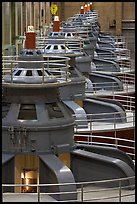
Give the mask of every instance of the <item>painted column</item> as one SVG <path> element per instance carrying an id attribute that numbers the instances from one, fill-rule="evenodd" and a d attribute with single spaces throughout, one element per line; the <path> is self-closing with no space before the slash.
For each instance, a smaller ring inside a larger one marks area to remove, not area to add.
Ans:
<path id="1" fill-rule="evenodd" d="M 5 12 L 4 6 L 4 2 L 2 2 L 2 48 L 4 48 L 5 42 L 5 19 L 4 10 Z M 5 55 L 4 51 L 3 54 L 4 55 Z"/>
<path id="2" fill-rule="evenodd" d="M 26 29 L 24 30 L 27 30 L 28 24 L 28 2 L 25 3 L 25 7 L 26 13 L 25 11 L 26 15 Z"/>
<path id="3" fill-rule="evenodd" d="M 50 11 L 50 2 L 46 2 L 46 25 L 49 26 L 50 24 L 50 14 L 51 16 Z"/>
<path id="4" fill-rule="evenodd" d="M 18 39 L 17 41 L 18 33 L 18 2 L 15 2 L 15 33 L 16 39 L 15 43 L 16 47 L 16 55 L 18 55 Z"/>
<path id="5" fill-rule="evenodd" d="M 115 9 L 116 23 L 116 35 L 121 35 L 122 31 L 122 2 L 115 2 Z"/>
<path id="6" fill-rule="evenodd" d="M 21 35 L 23 35 L 23 19 L 24 21 L 23 16 L 23 4 L 24 3 L 20 2 L 20 7 L 21 15 L 20 13 L 21 17 L 21 22 L 20 20 L 21 24 Z"/>

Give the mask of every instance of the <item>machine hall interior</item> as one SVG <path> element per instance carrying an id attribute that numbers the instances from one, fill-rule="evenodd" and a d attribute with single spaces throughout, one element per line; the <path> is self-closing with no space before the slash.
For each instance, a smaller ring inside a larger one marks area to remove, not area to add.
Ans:
<path id="1" fill-rule="evenodd" d="M 135 83 L 135 2 L 15 2 L 2 2 L 2 175 L 3 193 L 36 193 L 39 191 L 43 193 L 53 193 L 52 197 L 57 201 L 62 201 L 77 200 L 77 182 L 81 182 L 100 181 L 110 179 L 127 178 L 121 182 L 122 187 L 126 187 L 132 191 L 135 187 Z M 109 187 L 118 187 L 118 181 L 103 185 Z M 48 187 L 40 184 L 58 184 Z M 70 183 L 72 185 L 59 185 L 59 184 Z"/>

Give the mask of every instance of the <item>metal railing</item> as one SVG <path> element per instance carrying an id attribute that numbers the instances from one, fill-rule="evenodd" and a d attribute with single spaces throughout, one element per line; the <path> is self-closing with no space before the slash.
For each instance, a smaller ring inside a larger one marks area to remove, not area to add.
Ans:
<path id="1" fill-rule="evenodd" d="M 109 135 L 105 136 L 103 135 L 85 134 L 75 133 L 74 136 L 75 142 L 79 144 L 94 145 L 104 146 L 108 147 L 112 147 L 120 149 L 124 149 L 123 151 L 127 153 L 135 162 L 135 139 L 127 139 L 121 138 L 115 135 L 114 133 L 114 136 Z"/>
<path id="2" fill-rule="evenodd" d="M 75 119 L 75 132 L 84 132 L 84 131 L 88 132 L 93 133 L 97 131 L 106 130 L 110 130 L 117 131 L 118 129 L 129 128 L 134 128 L 135 126 L 135 97 L 120 95 L 114 95 L 110 98 L 113 100 L 121 103 L 124 109 L 120 111 L 107 113 L 106 112 L 93 114 L 86 114 L 87 121 L 86 119 L 87 124 L 87 128 L 82 128 L 82 125 L 84 121 L 85 123 L 85 119 L 76 119 L 76 115 L 74 113 L 73 115 Z M 82 115 L 83 114 L 79 114 L 80 117 L 83 118 Z M 120 118 L 121 122 L 117 122 Z"/>
<path id="3" fill-rule="evenodd" d="M 129 49 L 121 48 L 119 49 L 118 47 L 115 52 L 117 56 L 118 59 L 130 59 L 131 57 L 131 53 Z"/>
<path id="4" fill-rule="evenodd" d="M 28 60 L 30 61 L 22 60 L 18 60 L 18 56 L 3 56 L 2 67 L 2 74 L 3 84 L 7 82 L 4 82 L 5 76 L 6 78 L 8 74 L 9 75 L 11 79 L 10 83 L 14 83 L 14 80 L 12 79 L 16 78 L 17 80 L 17 77 L 21 79 L 22 78 L 26 77 L 28 76 L 21 75 L 18 77 L 19 76 L 15 76 L 15 71 L 19 69 L 23 71 L 31 70 L 33 72 L 37 72 L 35 71 L 39 70 L 41 71 L 41 75 L 37 74 L 37 80 L 38 79 L 41 79 L 41 83 L 45 83 L 45 79 L 51 78 L 53 79 L 57 79 L 57 83 L 65 83 L 70 82 L 70 77 L 69 66 L 70 68 L 69 62 L 70 58 L 66 57 L 60 57 L 58 56 L 54 57 L 50 56 L 46 56 L 45 55 L 44 60 L 36 61 L 32 60 L 34 61 Z M 30 63 L 34 64 L 34 68 L 24 68 L 18 67 L 18 63 L 24 64 L 23 66 L 28 63 L 30 64 Z M 37 64 L 40 63 L 41 63 L 41 67 L 39 68 L 37 68 Z M 35 76 L 31 75 L 33 76 L 29 76 L 29 78 L 35 78 L 36 76 L 35 74 Z M 49 74 L 48 78 L 46 74 L 45 75 L 46 70 Z"/>
<path id="5" fill-rule="evenodd" d="M 115 47 L 118 48 L 127 48 L 127 44 L 125 36 L 116 36 L 114 37 L 115 43 Z"/>
<path id="6" fill-rule="evenodd" d="M 62 44 L 67 48 L 71 49 L 72 51 L 77 52 L 83 53 L 83 46 L 84 42 L 83 39 L 75 37 L 71 38 L 66 37 L 65 39 L 65 37 L 62 39 L 57 38 L 53 39 L 55 38 L 45 37 L 37 37 L 36 42 L 36 48 L 39 49 L 44 49 L 45 46 L 51 43 L 48 42 L 51 42 L 52 44 L 52 40 L 54 43 L 56 40 L 57 45 L 59 41 L 61 45 Z"/>
<path id="7" fill-rule="evenodd" d="M 3 188 L 2 195 L 2 200 L 4 203 L 4 196 L 8 193 L 4 192 L 4 187 L 25 187 L 34 186 L 38 189 L 36 193 L 35 202 L 43 202 L 43 197 L 47 195 L 49 196 L 60 195 L 70 195 L 74 194 L 78 197 L 75 199 L 63 200 L 57 201 L 60 202 L 89 202 L 100 201 L 104 202 L 104 200 L 109 201 L 109 198 L 111 202 L 113 198 L 114 199 L 117 199 L 114 201 L 120 202 L 128 196 L 131 196 L 131 200 L 134 201 L 133 195 L 134 196 L 135 196 L 135 192 L 134 189 L 132 190 L 126 190 L 124 189 L 130 187 L 128 186 L 123 186 L 120 184 L 124 181 L 129 180 L 133 180 L 135 179 L 134 175 L 133 177 L 121 178 L 117 179 L 103 180 L 99 181 L 83 182 L 70 183 L 50 184 L 2 184 L 2 190 Z M 65 186 L 67 186 L 66 185 L 71 187 L 75 185 L 78 186 L 76 191 L 70 191 L 56 192 L 52 192 L 44 193 L 40 192 L 40 187 L 46 187 L 48 190 L 48 187 Z M 110 187 L 104 188 L 106 187 L 96 187 L 96 186 L 110 183 L 113 185 L 114 182 L 118 182 L 118 186 L 114 187 Z M 27 195 L 29 194 L 34 196 L 34 193 L 27 193 Z M 16 193 L 19 194 L 24 196 L 24 194 L 22 193 Z M 50 196 L 49 198 L 48 197 L 46 201 L 50 200 Z M 135 185 L 129 186 L 133 188 L 134 188 L 134 186 Z M 107 192 L 107 196 L 104 196 L 106 194 Z M 10 195 L 12 194 L 11 192 Z"/>
<path id="8" fill-rule="evenodd" d="M 102 63 L 104 62 L 100 63 L 100 61 L 98 65 L 98 63 L 94 64 L 96 65 L 96 70 L 94 71 L 99 72 L 105 73 L 103 72 L 108 73 L 114 73 L 116 75 L 121 74 L 134 72 L 135 70 L 134 61 L 130 60 L 121 60 L 123 59 L 119 60 L 118 59 L 117 63 L 120 69 L 120 71 L 117 71 L 117 68 L 115 72 L 113 65 L 114 66 L 115 65 L 107 64 Z M 97 57 L 96 58 L 97 60 Z"/>
<path id="9" fill-rule="evenodd" d="M 88 82 L 86 82 L 85 87 L 85 92 L 88 93 L 92 93 L 94 95 L 99 94 L 100 96 L 100 94 L 104 95 L 109 94 L 126 93 L 126 94 L 131 92 L 135 92 L 135 75 L 133 74 L 127 73 L 125 73 L 120 76 L 119 77 L 120 81 L 121 79 L 121 84 L 123 87 L 123 89 L 121 88 L 117 82 L 104 82 L 92 83 L 93 87 L 93 90 L 89 88 L 88 87 Z"/>
<path id="10" fill-rule="evenodd" d="M 131 60 L 124 60 L 120 59 L 122 60 L 118 60 L 118 62 L 117 62 L 120 68 L 120 70 L 122 73 L 129 72 L 130 73 L 131 72 L 135 72 L 135 65 L 134 61 L 130 59 Z"/>
<path id="11" fill-rule="evenodd" d="M 113 130 L 115 131 L 124 128 L 134 128 L 135 120 L 135 111 L 131 110 L 133 111 L 125 111 L 126 115 L 124 116 L 122 116 L 123 112 L 116 112 L 106 113 L 90 114 L 86 114 L 87 118 L 86 122 L 88 123 L 87 128 L 83 128 L 82 129 L 83 125 L 79 125 L 85 122 L 85 119 L 75 119 L 75 123 L 76 123 L 75 127 L 75 131 L 78 132 L 85 132 L 83 131 L 89 132 L 93 132 L 105 130 Z M 119 120 L 127 120 L 124 122 L 116 122 Z M 82 117 L 82 114 L 78 114 L 78 115 Z M 76 118 L 75 114 L 74 116 L 73 114 L 74 118 Z M 121 116 L 118 116 L 119 115 Z"/>
<path id="12" fill-rule="evenodd" d="M 106 53 L 105 51 L 103 52 L 104 51 L 99 52 L 101 51 L 97 51 L 97 56 L 102 59 L 109 59 L 111 60 L 112 59 L 113 61 L 114 57 L 117 61 L 128 60 L 130 61 L 130 50 L 126 49 L 121 50 L 123 49 L 116 49 L 116 50 L 114 49 L 112 53 L 110 52 Z M 109 46 L 108 49 L 109 51 Z M 110 50 L 111 52 L 111 47 Z M 107 47 L 106 48 L 107 50 Z"/>
<path id="13" fill-rule="evenodd" d="M 114 95 L 110 98 L 116 101 L 120 102 L 125 110 L 126 115 L 122 117 L 126 121 L 121 123 L 117 122 L 118 117 L 117 117 L 120 112 L 110 113 L 91 114 L 87 114 L 87 119 L 88 127 L 86 128 L 80 128 L 80 124 L 82 124 L 83 120 L 79 120 L 79 121 L 75 119 L 75 123 L 78 125 L 75 125 L 75 132 L 74 137 L 76 142 L 86 144 L 88 144 L 93 145 L 91 144 L 101 145 L 112 146 L 118 148 L 123 148 L 126 153 L 133 157 L 134 157 L 135 153 L 135 105 L 135 97 L 120 95 Z M 132 130 L 131 136 L 127 138 L 122 137 L 117 134 L 118 130 L 119 132 L 121 130 Z M 112 132 L 113 130 L 113 134 L 109 135 L 109 133 L 105 136 L 100 134 L 104 131 L 107 131 Z M 98 117 L 98 116 L 103 118 L 94 118 L 97 117 Z M 100 132 L 101 133 L 97 135 L 96 134 Z M 96 119 L 92 120 L 92 118 Z M 105 121 L 103 121 L 104 119 L 105 117 Z M 88 118 L 91 117 L 91 119 Z M 108 116 L 110 115 L 111 117 Z"/>

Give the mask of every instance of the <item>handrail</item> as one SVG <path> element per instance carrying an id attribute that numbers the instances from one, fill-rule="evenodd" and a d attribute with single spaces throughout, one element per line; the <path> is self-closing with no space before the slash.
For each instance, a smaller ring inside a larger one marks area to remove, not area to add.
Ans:
<path id="1" fill-rule="evenodd" d="M 110 72 L 118 75 L 123 74 L 130 74 L 130 73 L 135 71 L 135 68 L 134 61 L 130 59 L 131 60 L 127 59 L 129 60 L 122 60 L 122 57 L 121 59 L 117 61 L 118 65 L 119 65 L 120 71 L 113 71 L 113 67 L 112 69 L 110 64 L 105 64 L 105 70 L 104 69 L 103 63 L 95 65 L 100 69 L 98 70 L 97 68 L 96 72 L 108 72 L 108 73 Z M 106 69 L 107 67 L 108 69 L 107 71 Z"/>
<path id="2" fill-rule="evenodd" d="M 53 41 L 54 42 L 55 40 L 58 45 L 58 41 L 59 42 L 65 45 L 65 47 L 67 47 L 71 49 L 73 51 L 79 51 L 81 53 L 83 52 L 83 48 L 84 40 L 81 38 L 75 38 L 77 37 L 71 38 L 65 38 L 61 39 L 55 38 L 57 39 L 45 37 L 41 37 L 37 39 L 36 44 L 37 49 L 43 49 L 47 44 L 51 44 L 47 42 L 49 41 Z M 74 45 L 75 47 L 75 48 L 73 47 Z"/>
<path id="3" fill-rule="evenodd" d="M 118 87 L 117 82 L 92 82 L 93 88 L 94 89 L 90 91 L 90 88 L 88 88 L 88 82 L 86 82 L 86 88 L 85 86 L 86 90 L 85 88 L 86 93 L 91 92 L 93 92 L 93 94 L 100 93 L 104 94 L 103 95 L 110 92 L 116 93 L 119 92 L 124 92 L 129 93 L 131 91 L 135 91 L 135 78 L 134 74 L 130 74 L 130 77 L 128 73 L 126 75 L 126 73 L 123 75 L 118 77 L 120 78 L 122 83 L 123 83 L 123 90 L 118 90 Z M 103 84 L 105 84 L 104 88 L 103 85 Z"/>
<path id="4" fill-rule="evenodd" d="M 83 128 L 82 124 L 86 121 L 85 120 L 79 119 L 80 120 L 76 119 L 76 117 L 74 113 L 73 116 L 75 120 L 75 126 L 74 128 L 75 134 L 88 133 L 94 135 L 95 132 L 101 132 L 102 130 L 102 126 L 104 131 L 113 131 L 116 136 L 118 130 L 133 129 L 135 128 L 135 100 L 134 102 L 135 97 L 131 97 L 122 95 L 116 95 L 114 96 L 113 96 L 112 100 L 115 100 L 122 103 L 125 110 L 125 116 L 122 116 L 121 114 L 121 119 L 123 118 L 127 119 L 121 123 L 117 122 L 118 114 L 119 114 L 123 113 L 121 111 L 117 112 L 104 113 L 92 114 L 86 114 L 87 120 L 86 118 L 87 125 L 88 126 Z M 80 114 L 80 115 L 82 119 L 82 114 Z M 120 96 L 120 99 L 117 97 Z M 104 121 L 104 117 L 105 115 L 105 119 Z M 105 139 L 109 139 L 109 136 L 108 138 Z M 89 139 L 86 140 L 90 141 Z M 100 116 L 99 117 L 99 118 L 96 117 Z M 83 134 L 82 135 L 83 137 Z"/>
<path id="5" fill-rule="evenodd" d="M 131 127 L 134 128 L 135 120 L 134 116 L 134 112 L 133 110 L 131 111 L 126 111 L 126 115 L 125 116 L 121 116 L 121 119 L 126 119 L 126 122 L 122 122 L 120 123 L 116 122 L 118 118 L 119 119 L 118 115 L 117 117 L 115 116 L 123 112 L 119 112 L 104 113 L 92 114 L 86 114 L 87 118 L 88 127 L 80 130 L 80 125 L 81 127 L 83 126 L 78 123 L 84 121 L 86 120 L 84 119 L 79 119 L 79 120 L 75 118 L 75 114 L 73 114 L 73 115 L 75 119 L 75 126 L 76 132 L 83 131 L 88 131 L 92 132 L 93 131 L 102 130 L 101 126 L 102 127 L 104 124 L 104 130 L 108 129 L 112 129 L 114 130 L 118 129 Z M 94 116 L 103 116 L 103 118 L 98 118 L 98 119 Z M 111 117 L 106 117 L 106 116 L 110 116 L 108 115 L 114 115 Z M 113 122 L 112 123 L 112 118 L 115 121 Z M 82 114 L 79 114 L 79 116 L 82 116 Z M 129 112 L 129 116 L 128 114 Z M 105 120 L 104 118 L 105 117 Z"/>
<path id="6" fill-rule="evenodd" d="M 31 68 L 23 68 L 19 67 L 19 68 L 23 70 L 27 70 L 27 69 L 36 71 L 37 69 L 40 70 L 41 70 L 42 76 L 37 76 L 38 79 L 42 79 L 41 83 L 44 83 L 45 75 L 45 71 L 48 71 L 52 74 L 48 77 L 57 79 L 57 81 L 56 83 L 68 82 L 70 81 L 70 77 L 69 66 L 70 68 L 69 62 L 70 58 L 66 57 L 57 57 L 59 56 L 53 57 L 45 56 L 44 59 L 46 60 L 39 60 L 35 61 L 29 60 L 30 61 L 24 60 L 16 60 L 11 58 L 14 56 L 3 56 L 3 67 L 2 72 L 3 84 L 7 83 L 5 82 L 4 81 L 4 77 L 6 74 L 10 74 L 11 76 L 11 81 L 12 85 L 14 83 L 13 78 L 14 77 L 18 78 L 17 77 L 16 75 L 15 77 L 13 71 L 18 68 L 17 66 L 19 62 L 20 63 L 40 63 L 42 64 L 40 68 L 35 68 L 37 67 Z M 25 77 L 23 76 L 19 76 L 21 80 L 21 77 Z M 56 76 L 55 74 L 56 71 Z M 33 75 L 32 77 L 34 77 Z M 5 58 L 7 59 L 4 59 Z"/>
<path id="7" fill-rule="evenodd" d="M 80 144 L 92 145 L 107 146 L 116 148 L 120 149 L 121 147 L 123 148 L 127 148 L 123 151 L 125 152 L 130 156 L 132 156 L 135 161 L 135 140 L 131 139 L 127 139 L 121 138 L 117 136 L 117 137 L 111 135 L 109 136 L 110 135 L 105 136 L 103 135 L 85 134 L 75 133 L 74 135 L 75 143 Z M 126 142 L 126 145 L 120 144 L 119 143 L 120 141 L 125 142 Z M 104 139 L 103 143 L 102 140 L 102 139 Z M 108 142 L 108 141 L 112 141 L 113 142 Z M 95 140 L 93 139 L 97 139 L 97 141 Z M 131 151 L 132 149 L 132 153 Z"/>
<path id="8" fill-rule="evenodd" d="M 135 195 L 135 194 L 134 190 L 130 190 L 127 194 L 127 190 L 126 189 L 126 194 L 122 194 L 122 189 L 124 192 L 124 188 L 129 186 L 121 186 L 121 182 L 126 180 L 135 179 L 135 176 L 131 176 L 133 177 L 122 178 L 114 179 L 110 179 L 98 181 L 79 182 L 75 182 L 75 186 L 79 186 L 76 191 L 66 192 L 68 191 L 62 192 L 55 192 L 41 193 L 40 191 L 40 187 L 46 187 L 57 186 L 74 185 L 74 183 L 62 183 L 44 184 L 2 184 L 2 189 L 4 189 L 4 187 L 24 187 L 35 186 L 39 189 L 36 194 L 37 194 L 37 201 L 40 202 L 41 200 L 41 195 L 52 195 L 77 194 L 77 200 L 68 200 L 58 201 L 60 202 L 64 202 L 81 201 L 81 202 L 88 201 L 100 200 L 105 199 L 118 198 L 120 202 L 123 197 L 128 196 Z M 93 193 L 98 192 L 98 193 L 106 191 L 108 192 L 111 190 L 112 190 L 114 195 L 114 190 L 118 190 L 118 191 L 115 196 L 111 196 L 110 192 L 107 197 L 102 196 L 100 198 L 98 194 L 97 197 L 98 198 L 92 198 L 92 196 L 90 196 L 90 200 L 85 199 L 85 194 Z M 95 189 L 89 189 L 91 190 L 86 189 L 87 185 L 90 186 L 97 184 L 112 183 L 117 181 L 118 183 L 118 187 L 100 188 L 102 187 Z M 3 200 L 3 196 L 7 193 L 5 191 L 5 194 L 2 190 L 2 198 Z M 133 187 L 135 186 L 133 185 L 132 185 Z"/>

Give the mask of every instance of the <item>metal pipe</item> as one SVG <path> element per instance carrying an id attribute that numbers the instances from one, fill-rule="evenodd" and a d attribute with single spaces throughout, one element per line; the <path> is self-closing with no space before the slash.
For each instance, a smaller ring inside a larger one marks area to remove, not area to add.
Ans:
<path id="1" fill-rule="evenodd" d="M 12 70 L 13 66 L 13 62 L 11 60 L 11 83 L 13 83 L 13 75 Z"/>
<path id="2" fill-rule="evenodd" d="M 81 184 L 81 202 L 83 202 L 83 184 Z"/>
<path id="3" fill-rule="evenodd" d="M 121 180 L 119 180 L 119 202 L 121 202 Z"/>
<path id="4" fill-rule="evenodd" d="M 37 186 L 38 192 L 38 202 L 40 202 L 40 186 L 39 185 Z"/>
<path id="5" fill-rule="evenodd" d="M 42 65 L 42 83 L 44 83 L 44 62 Z"/>

